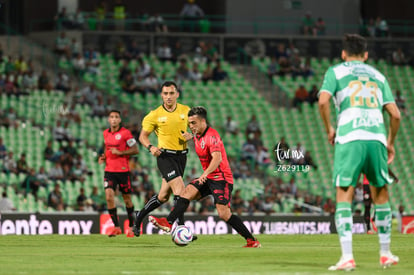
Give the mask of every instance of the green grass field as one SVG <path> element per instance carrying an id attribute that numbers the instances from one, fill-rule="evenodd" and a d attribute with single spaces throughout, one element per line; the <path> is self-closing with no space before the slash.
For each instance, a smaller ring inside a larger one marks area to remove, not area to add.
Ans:
<path id="1" fill-rule="evenodd" d="M 0 274 L 123 274 L 127 275 L 140 274 L 333 274 L 326 269 L 340 258 L 340 250 L 337 235 L 258 235 L 263 247 L 259 249 L 243 248 L 244 241 L 239 235 L 201 235 L 197 241 L 186 247 L 175 246 L 167 235 L 145 235 L 138 238 L 128 238 L 124 235 L 111 238 L 101 235 L 69 236 L 52 235 L 36 236 L 25 236 L 7 235 L 0 237 Z M 374 235 L 354 235 L 354 254 L 358 269 L 352 274 L 414 274 L 414 262 L 413 235 L 393 234 L 392 239 L 392 252 L 400 257 L 400 263 L 386 270 L 380 269 L 378 251 L 378 237 Z"/>

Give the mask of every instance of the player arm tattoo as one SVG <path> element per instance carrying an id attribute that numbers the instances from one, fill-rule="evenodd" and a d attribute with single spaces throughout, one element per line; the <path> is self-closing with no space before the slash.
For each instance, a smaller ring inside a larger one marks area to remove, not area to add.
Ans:
<path id="1" fill-rule="evenodd" d="M 133 146 L 126 150 L 122 151 L 121 150 L 121 155 L 135 155 L 139 153 L 139 151 L 137 143 L 136 142 Z"/>

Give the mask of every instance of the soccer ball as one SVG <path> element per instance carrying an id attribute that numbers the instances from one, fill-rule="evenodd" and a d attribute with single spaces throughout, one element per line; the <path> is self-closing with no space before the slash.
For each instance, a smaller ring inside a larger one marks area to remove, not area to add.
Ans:
<path id="1" fill-rule="evenodd" d="M 193 239 L 193 235 L 189 228 L 183 225 L 179 225 L 171 232 L 172 240 L 176 245 L 181 246 L 185 246 L 189 244 L 192 240 Z"/>

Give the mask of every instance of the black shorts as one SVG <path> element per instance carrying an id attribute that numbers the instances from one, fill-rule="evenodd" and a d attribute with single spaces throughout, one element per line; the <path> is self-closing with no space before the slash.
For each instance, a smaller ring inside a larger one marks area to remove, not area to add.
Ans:
<path id="1" fill-rule="evenodd" d="M 363 187 L 363 196 L 364 202 L 369 203 L 373 202 L 372 201 L 371 193 L 370 189 L 370 185 L 368 184 L 364 184 Z"/>
<path id="2" fill-rule="evenodd" d="M 165 152 L 161 152 L 163 153 L 157 158 L 157 163 L 159 170 L 161 173 L 163 178 L 168 182 L 180 176 L 183 177 L 186 164 L 187 160 L 187 155 L 185 154 L 174 154 Z"/>
<path id="3" fill-rule="evenodd" d="M 230 205 L 232 189 L 233 189 L 233 184 L 229 184 L 229 183 L 223 180 L 219 181 L 216 181 L 209 179 L 203 184 L 199 183 L 198 179 L 194 179 L 190 184 L 194 186 L 200 193 L 202 198 L 209 195 L 213 195 L 214 199 L 214 204 Z"/>
<path id="4" fill-rule="evenodd" d="M 119 186 L 119 190 L 124 194 L 131 194 L 132 192 L 132 187 L 130 177 L 130 172 L 109 172 L 105 171 L 104 176 L 104 185 L 105 189 L 110 188 L 114 190 L 115 191 L 117 187 L 118 186 Z"/>

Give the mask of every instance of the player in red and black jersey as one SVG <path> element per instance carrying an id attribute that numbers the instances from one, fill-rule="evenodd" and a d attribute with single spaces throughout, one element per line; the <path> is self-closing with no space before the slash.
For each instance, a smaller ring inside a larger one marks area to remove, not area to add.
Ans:
<path id="1" fill-rule="evenodd" d="M 148 220 L 161 229 L 170 232 L 172 225 L 177 219 L 181 215 L 185 212 L 191 200 L 202 198 L 209 195 L 213 195 L 215 204 L 219 217 L 225 221 L 230 225 L 241 235 L 246 239 L 247 243 L 245 247 L 261 247 L 260 242 L 255 239 L 243 223 L 240 218 L 232 213 L 230 208 L 231 194 L 233 187 L 233 176 L 227 158 L 226 152 L 222 141 L 216 130 L 208 126 L 207 121 L 207 110 L 203 107 L 192 107 L 188 114 L 188 118 L 189 126 L 194 135 L 187 133 L 182 134 L 188 140 L 193 139 L 195 144 L 196 152 L 200 160 L 204 172 L 200 177 L 188 184 L 178 200 L 176 206 L 167 218 L 158 218 L 150 216 Z"/>
<path id="2" fill-rule="evenodd" d="M 374 234 L 377 230 L 375 225 L 371 217 L 371 213 L 372 199 L 369 181 L 365 175 L 363 175 L 363 192 L 364 212 L 364 220 L 366 224 L 367 230 L 367 234 Z"/>
<path id="3" fill-rule="evenodd" d="M 105 146 L 104 153 L 99 158 L 99 164 L 105 163 L 104 185 L 108 211 L 115 226 L 113 230 L 108 236 L 111 237 L 122 234 L 118 219 L 117 210 L 114 199 L 117 186 L 121 192 L 126 206 L 130 227 L 127 233 L 128 238 L 134 236 L 132 228 L 134 220 L 134 207 L 131 198 L 132 187 L 130 179 L 129 160 L 130 155 L 138 154 L 138 148 L 137 143 L 129 130 L 121 126 L 121 119 L 120 112 L 116 110 L 111 110 L 107 119 L 111 127 L 103 132 Z"/>

